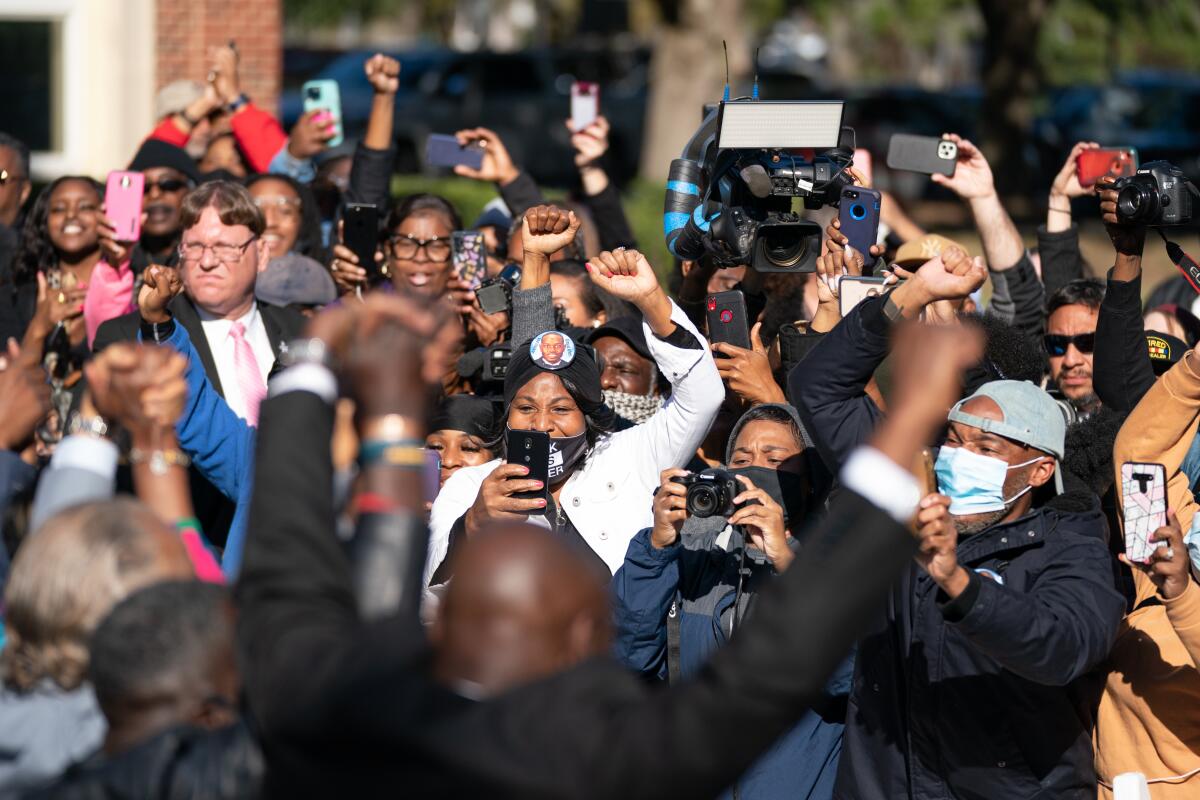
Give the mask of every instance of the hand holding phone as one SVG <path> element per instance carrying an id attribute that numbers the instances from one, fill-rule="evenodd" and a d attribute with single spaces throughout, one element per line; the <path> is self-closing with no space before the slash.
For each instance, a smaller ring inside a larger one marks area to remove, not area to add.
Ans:
<path id="1" fill-rule="evenodd" d="M 840 231 L 847 239 L 850 246 L 861 254 L 865 260 L 870 260 L 870 248 L 877 243 L 880 218 L 881 194 L 876 190 L 855 186 L 843 187 L 839 207 Z"/>
<path id="2" fill-rule="evenodd" d="M 752 347 L 745 297 L 739 289 L 709 295 L 706 299 L 706 312 L 709 341 L 713 343 L 724 342 L 749 351 Z M 725 358 L 724 354 L 714 353 L 715 357 Z"/>
<path id="3" fill-rule="evenodd" d="M 509 429 L 506 441 L 507 452 L 506 457 L 507 463 L 525 467 L 528 471 L 524 479 L 526 483 L 537 481 L 541 483 L 541 489 L 530 488 L 510 494 L 513 499 L 546 501 L 548 494 L 548 487 L 551 449 L 550 434 L 542 431 L 518 430 Z M 527 509 L 527 513 L 541 513 L 539 508 Z"/>
<path id="4" fill-rule="evenodd" d="M 452 247 L 452 261 L 455 273 L 472 291 L 478 290 L 487 274 L 487 257 L 483 235 L 480 231 L 452 231 L 451 241 Z"/>
<path id="5" fill-rule="evenodd" d="M 843 318 L 854 308 L 864 300 L 870 297 L 881 295 L 885 292 L 889 280 L 887 276 L 847 276 L 842 277 L 838 285 L 838 298 L 840 314 Z"/>
<path id="6" fill-rule="evenodd" d="M 1081 151 L 1076 159 L 1076 168 L 1078 180 L 1082 187 L 1092 187 L 1103 177 L 1123 177 L 1135 175 L 1138 165 L 1138 156 L 1135 148 L 1095 148 Z"/>
<path id="7" fill-rule="evenodd" d="M 113 171 L 108 176 L 105 195 L 105 216 L 113 223 L 115 240 L 119 242 L 137 242 L 140 238 L 140 232 L 144 186 L 144 177 L 141 172 L 125 171 Z"/>
<path id="8" fill-rule="evenodd" d="M 379 209 L 373 204 L 348 203 L 343 216 L 342 238 L 343 244 L 354 253 L 358 260 L 358 266 L 367 272 L 367 285 L 374 285 L 382 277 L 379 265 L 375 258 L 379 242 Z"/>
<path id="9" fill-rule="evenodd" d="M 1150 535 L 1167 524 L 1166 471 L 1162 464 L 1151 463 L 1125 462 L 1121 467 L 1123 511 L 1125 530 L 1125 555 L 1128 560 L 1135 563 L 1148 563 L 1155 548 L 1163 546 L 1166 542 L 1150 543 Z"/>
<path id="10" fill-rule="evenodd" d="M 322 120 L 319 124 L 326 126 L 332 123 L 334 135 L 326 143 L 328 147 L 336 147 L 344 141 L 344 132 L 339 88 L 337 82 L 333 80 L 313 80 L 305 83 L 302 88 L 303 104 L 303 111 L 307 113 L 313 111 L 324 111 L 330 114 L 328 118 Z"/>
<path id="11" fill-rule="evenodd" d="M 427 140 L 426 147 L 426 161 L 430 166 L 445 167 L 465 166 L 475 170 L 481 169 L 483 163 L 483 149 L 482 142 L 477 141 L 464 145 L 460 144 L 455 136 L 443 134 L 431 134 Z"/>

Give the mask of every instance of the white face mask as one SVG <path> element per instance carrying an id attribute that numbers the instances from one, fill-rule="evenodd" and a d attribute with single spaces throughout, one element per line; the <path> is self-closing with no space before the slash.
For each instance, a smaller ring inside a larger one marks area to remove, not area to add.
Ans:
<path id="1" fill-rule="evenodd" d="M 951 499 L 950 514 L 957 516 L 978 514 L 1003 510 L 1033 488 L 1030 484 L 1011 498 L 1003 497 L 1003 488 L 1008 471 L 1030 465 L 1046 457 L 1039 456 L 1022 463 L 1011 466 L 1001 459 L 977 454 L 963 447 L 942 446 L 935 465 L 935 471 L 940 491 Z"/>

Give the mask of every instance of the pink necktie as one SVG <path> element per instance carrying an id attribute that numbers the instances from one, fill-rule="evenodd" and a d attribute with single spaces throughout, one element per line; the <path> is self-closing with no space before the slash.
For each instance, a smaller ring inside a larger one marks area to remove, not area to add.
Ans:
<path id="1" fill-rule="evenodd" d="M 230 335 L 234 340 L 234 364 L 240 389 L 246 410 L 246 418 L 250 425 L 257 426 L 260 403 L 266 394 L 266 387 L 262 379 L 258 364 L 250 344 L 246 338 L 244 324 L 235 321 L 230 328 Z"/>

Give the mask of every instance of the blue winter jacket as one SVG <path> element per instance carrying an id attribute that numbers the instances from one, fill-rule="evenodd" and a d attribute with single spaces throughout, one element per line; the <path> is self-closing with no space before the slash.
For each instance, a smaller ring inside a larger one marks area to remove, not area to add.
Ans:
<path id="1" fill-rule="evenodd" d="M 256 429 L 235 414 L 212 386 L 184 327 L 176 322 L 173 333 L 162 342 L 186 357 L 188 362 L 186 377 L 189 392 L 185 410 L 177 425 L 180 448 L 187 454 L 202 475 L 227 497 L 237 504 L 222 558 L 222 568 L 230 580 L 235 578 L 239 568 L 246 534 L 246 523 L 252 491 Z"/>
<path id="2" fill-rule="evenodd" d="M 616 656 L 629 667 L 645 675 L 667 679 L 668 615 L 680 614 L 680 674 L 683 678 L 696 672 L 716 650 L 726 644 L 733 619 L 738 569 L 742 546 L 741 538 L 727 527 L 691 537 L 682 535 L 678 544 L 659 550 L 650 543 L 650 529 L 643 530 L 631 541 L 624 563 L 613 578 L 617 635 Z M 851 656 L 837 669 L 826 688 L 827 695 L 765 753 L 722 796 L 732 797 L 735 787 L 738 798 L 831 798 L 837 771 L 853 663 Z M 748 569 L 736 615 L 741 620 L 752 607 L 757 587 L 774 575 L 772 566 L 759 551 L 747 550 L 745 564 Z"/>

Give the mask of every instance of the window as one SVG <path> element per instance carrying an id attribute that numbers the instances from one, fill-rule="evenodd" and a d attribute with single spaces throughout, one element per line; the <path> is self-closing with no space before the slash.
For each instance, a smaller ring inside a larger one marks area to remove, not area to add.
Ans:
<path id="1" fill-rule="evenodd" d="M 62 149 L 58 71 L 59 25 L 50 21 L 17 21 L 7 20 L 0 24 L 0 75 L 7 76 L 0 84 L 0 107 L 3 111 L 3 129 L 26 143 L 35 151 L 52 151 Z"/>

